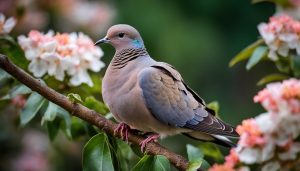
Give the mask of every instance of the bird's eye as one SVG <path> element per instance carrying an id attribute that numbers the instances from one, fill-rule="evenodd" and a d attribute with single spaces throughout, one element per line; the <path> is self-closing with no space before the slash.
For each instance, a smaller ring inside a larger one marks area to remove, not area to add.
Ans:
<path id="1" fill-rule="evenodd" d="M 126 33 L 119 33 L 118 36 L 119 38 L 123 38 L 125 34 Z"/>

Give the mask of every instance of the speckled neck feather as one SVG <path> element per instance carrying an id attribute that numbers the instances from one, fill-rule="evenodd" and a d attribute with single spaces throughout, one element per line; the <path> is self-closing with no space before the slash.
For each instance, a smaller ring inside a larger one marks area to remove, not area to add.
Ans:
<path id="1" fill-rule="evenodd" d="M 112 67 L 115 69 L 120 69 L 124 67 L 131 61 L 141 56 L 145 56 L 149 54 L 148 53 L 145 48 L 127 48 L 129 49 L 124 49 L 116 53 L 112 61 Z"/>

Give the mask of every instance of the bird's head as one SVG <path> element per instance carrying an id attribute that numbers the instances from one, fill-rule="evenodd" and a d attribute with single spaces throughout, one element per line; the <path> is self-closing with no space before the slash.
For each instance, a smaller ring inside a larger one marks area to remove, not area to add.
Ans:
<path id="1" fill-rule="evenodd" d="M 112 45 L 117 51 L 120 50 L 130 48 L 144 48 L 144 44 L 142 39 L 139 33 L 136 29 L 129 25 L 123 24 L 117 24 L 119 25 L 115 25 L 109 28 L 105 37 L 99 40 L 94 44 L 97 45 L 101 43 L 108 43 Z"/>

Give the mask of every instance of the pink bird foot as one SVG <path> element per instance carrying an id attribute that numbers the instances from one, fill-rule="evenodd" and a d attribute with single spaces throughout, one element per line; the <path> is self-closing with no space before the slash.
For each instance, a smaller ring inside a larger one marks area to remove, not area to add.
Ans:
<path id="1" fill-rule="evenodd" d="M 126 124 L 122 122 L 118 124 L 117 128 L 114 129 L 114 135 L 118 134 L 119 132 L 121 135 L 121 139 L 126 140 L 124 141 L 128 142 L 128 133 L 130 129 L 130 127 Z"/>
<path id="2" fill-rule="evenodd" d="M 149 142 L 153 141 L 157 141 L 157 139 L 161 136 L 158 134 L 153 134 L 151 135 L 144 140 L 140 143 L 141 147 L 141 151 L 144 152 L 146 146 Z"/>

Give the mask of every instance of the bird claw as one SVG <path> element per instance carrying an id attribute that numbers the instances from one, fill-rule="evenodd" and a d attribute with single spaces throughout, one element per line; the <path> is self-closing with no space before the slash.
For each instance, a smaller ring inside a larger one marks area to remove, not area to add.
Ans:
<path id="1" fill-rule="evenodd" d="M 148 143 L 153 141 L 157 141 L 157 140 L 160 136 L 157 134 L 153 134 L 151 135 L 145 139 L 140 143 L 142 153 L 143 151 L 144 153 L 145 148 Z"/>
<path id="2" fill-rule="evenodd" d="M 118 134 L 119 133 L 120 133 L 121 139 L 125 140 L 128 144 L 128 133 L 130 129 L 130 127 L 126 124 L 122 122 L 123 123 L 119 123 L 117 127 L 117 128 L 114 129 L 114 135 Z"/>

